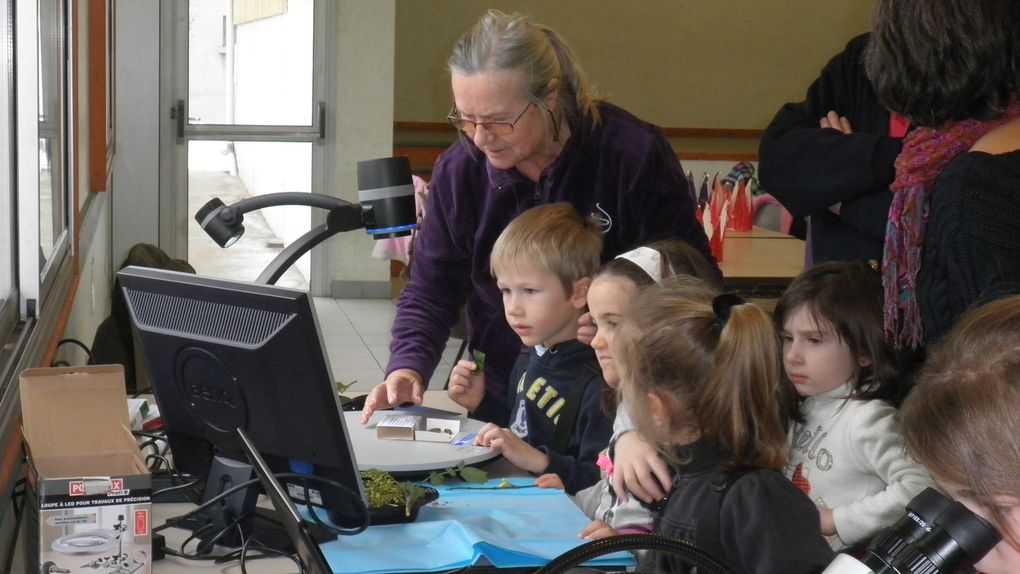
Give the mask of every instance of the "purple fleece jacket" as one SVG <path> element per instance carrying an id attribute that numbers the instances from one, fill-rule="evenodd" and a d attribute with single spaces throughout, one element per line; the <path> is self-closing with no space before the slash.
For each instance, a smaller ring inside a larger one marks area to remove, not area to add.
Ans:
<path id="1" fill-rule="evenodd" d="M 536 184 L 515 170 L 494 169 L 480 150 L 468 141 L 455 142 L 436 162 L 426 205 L 426 214 L 415 241 L 409 281 L 399 299 L 392 331 L 391 354 L 386 373 L 402 368 L 414 369 L 429 381 L 439 361 L 452 326 L 458 321 L 460 307 L 465 304 L 470 348 L 486 353 L 486 388 L 497 396 L 505 395 L 508 376 L 523 346 L 504 318 L 501 296 L 489 269 L 489 255 L 496 238 L 514 217 L 535 205 L 569 201 L 583 214 L 593 214 L 605 220 L 603 260 L 643 244 L 670 237 L 684 239 L 704 254 L 714 264 L 703 229 L 697 223 L 681 166 L 662 130 L 608 103 L 600 103 L 601 122 L 593 129 L 591 117 L 574 126 L 561 156 L 544 172 Z"/>

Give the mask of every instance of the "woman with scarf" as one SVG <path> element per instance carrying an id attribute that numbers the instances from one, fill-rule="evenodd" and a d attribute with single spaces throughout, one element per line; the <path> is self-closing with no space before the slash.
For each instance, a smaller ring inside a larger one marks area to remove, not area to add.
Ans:
<path id="1" fill-rule="evenodd" d="M 1016 0 L 878 0 L 871 41 L 866 58 L 866 71 L 883 105 L 918 126 L 907 134 L 898 158 L 884 251 L 885 333 L 900 347 L 919 347 L 940 337 L 970 305 L 1017 290 L 1020 280 L 1020 4 Z"/>

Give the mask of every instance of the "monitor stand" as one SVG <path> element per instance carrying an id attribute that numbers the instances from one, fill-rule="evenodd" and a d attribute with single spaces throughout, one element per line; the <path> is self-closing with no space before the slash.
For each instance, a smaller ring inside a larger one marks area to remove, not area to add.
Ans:
<path id="1" fill-rule="evenodd" d="M 207 554 L 216 545 L 229 548 L 240 548 L 251 535 L 256 535 L 257 545 L 292 554 L 294 550 L 276 510 L 260 508 L 256 505 L 260 489 L 257 483 L 230 495 L 190 518 L 176 525 L 190 529 L 199 541 L 195 554 Z M 234 486 L 256 478 L 252 466 L 246 462 L 215 456 L 212 460 L 201 503 L 205 503 Z M 309 532 L 317 544 L 338 539 L 338 535 L 322 525 L 309 523 Z M 243 517 L 239 522 L 236 517 Z"/>

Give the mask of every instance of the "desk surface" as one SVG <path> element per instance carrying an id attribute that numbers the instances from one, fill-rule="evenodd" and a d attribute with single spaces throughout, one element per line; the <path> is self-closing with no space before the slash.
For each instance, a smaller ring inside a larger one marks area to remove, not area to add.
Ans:
<path id="1" fill-rule="evenodd" d="M 767 238 L 790 239 L 796 239 L 795 237 L 778 231 L 762 227 L 754 226 L 750 231 L 727 230 L 726 237 L 756 237 Z"/>
<path id="2" fill-rule="evenodd" d="M 727 234 L 723 244 L 723 259 L 719 264 L 727 285 L 774 286 L 785 286 L 801 273 L 804 268 L 805 242 L 791 237 L 740 236 Z"/>
<path id="3" fill-rule="evenodd" d="M 380 439 L 376 437 L 376 424 L 386 416 L 399 413 L 401 411 L 379 411 L 374 413 L 367 426 L 360 423 L 361 412 L 345 412 L 345 421 L 358 465 L 360 470 L 377 469 L 393 473 L 408 472 L 425 472 L 455 466 L 462 461 L 470 466 L 493 458 L 499 454 L 486 448 L 468 445 L 458 446 L 448 443 Z M 461 418 L 461 431 L 475 432 L 483 426 L 482 422 L 473 419 Z"/>

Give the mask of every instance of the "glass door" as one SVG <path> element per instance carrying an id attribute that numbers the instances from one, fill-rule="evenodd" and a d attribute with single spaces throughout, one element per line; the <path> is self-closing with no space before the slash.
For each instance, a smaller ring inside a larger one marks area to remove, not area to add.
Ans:
<path id="1" fill-rule="evenodd" d="M 324 219 L 306 207 L 273 207 L 244 215 L 245 235 L 228 249 L 220 248 L 196 223 L 193 216 L 209 199 L 218 198 L 228 205 L 252 196 L 282 192 L 324 192 L 325 122 L 325 42 L 323 27 L 327 2 L 312 0 L 167 0 L 162 17 L 171 19 L 169 120 L 173 138 L 164 138 L 173 161 L 161 176 L 161 187 L 178 221 L 167 237 L 161 229 L 161 241 L 173 245 L 176 257 L 185 257 L 200 274 L 253 281 L 283 248 Z M 313 284 L 311 259 L 307 254 L 276 283 L 307 290 Z"/>

